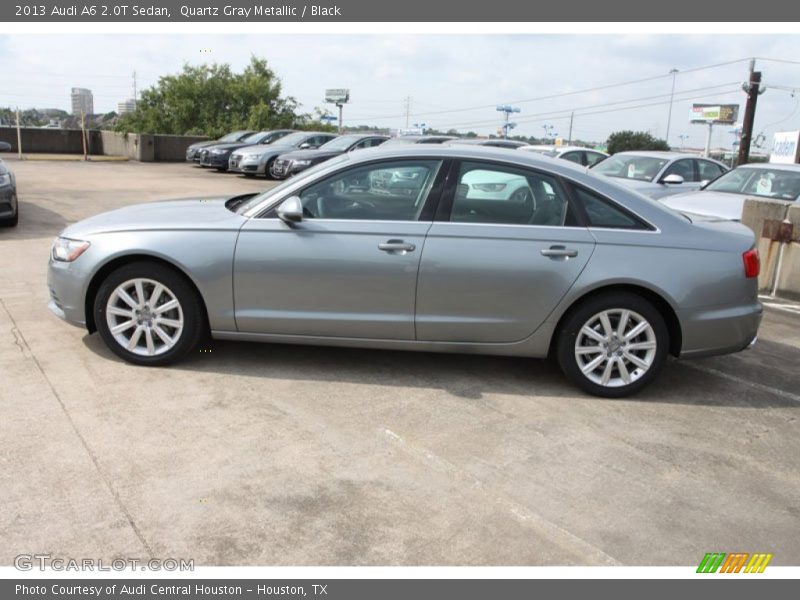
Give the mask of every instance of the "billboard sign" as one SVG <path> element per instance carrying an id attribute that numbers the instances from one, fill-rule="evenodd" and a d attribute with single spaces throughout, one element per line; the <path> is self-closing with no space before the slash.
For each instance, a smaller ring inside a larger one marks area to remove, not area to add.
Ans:
<path id="1" fill-rule="evenodd" d="M 713 105 L 709 104 L 693 104 L 690 113 L 690 121 L 693 123 L 710 123 L 735 124 L 738 118 L 739 104 L 717 104 Z"/>
<path id="2" fill-rule="evenodd" d="M 349 102 L 349 89 L 326 89 L 325 94 L 325 102 L 330 103 L 339 104 L 343 104 Z"/>
<path id="3" fill-rule="evenodd" d="M 786 164 L 791 164 L 800 162 L 800 129 L 799 131 L 777 132 L 774 135 L 772 148 L 769 160 L 770 163 Z"/>

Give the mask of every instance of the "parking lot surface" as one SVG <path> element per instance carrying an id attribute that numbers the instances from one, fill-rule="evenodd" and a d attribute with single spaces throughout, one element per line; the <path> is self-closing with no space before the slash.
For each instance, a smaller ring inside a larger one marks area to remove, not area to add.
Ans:
<path id="1" fill-rule="evenodd" d="M 691 361 L 670 360 L 659 380 L 633 399 L 607 400 L 589 397 L 570 386 L 553 363 L 526 359 L 218 342 L 172 368 L 139 368 L 122 362 L 94 336 L 60 321 L 47 310 L 46 265 L 51 241 L 66 224 L 111 208 L 155 199 L 228 195 L 263 189 L 271 183 L 203 170 L 187 164 L 50 162 L 6 160 L 17 176 L 21 211 L 19 228 L 0 231 L 0 564 L 11 565 L 16 554 L 48 553 L 59 557 L 193 558 L 196 565 L 552 565 L 556 564 L 697 565 L 707 551 L 773 552 L 773 564 L 800 564 L 800 315 L 790 306 L 767 306 L 757 347 L 736 355 Z"/>

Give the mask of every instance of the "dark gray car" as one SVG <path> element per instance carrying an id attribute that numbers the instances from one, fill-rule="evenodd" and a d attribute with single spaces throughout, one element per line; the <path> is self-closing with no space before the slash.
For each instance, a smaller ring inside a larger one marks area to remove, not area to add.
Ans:
<path id="1" fill-rule="evenodd" d="M 2 160 L 0 160 L 0 226 L 17 226 L 19 217 L 19 207 L 16 188 L 16 183 L 14 175 Z"/>
<path id="2" fill-rule="evenodd" d="M 512 150 L 432 145 L 410 145 L 345 154 L 313 167 L 259 195 L 216 200 L 200 199 L 129 206 L 70 225 L 54 242 L 48 273 L 52 312 L 72 323 L 100 333 L 108 347 L 125 360 L 142 365 L 164 365 L 187 356 L 207 333 L 219 339 L 556 358 L 569 379 L 591 393 L 606 396 L 628 395 L 653 381 L 669 354 L 685 358 L 742 351 L 754 342 L 762 313 L 757 296 L 758 257 L 752 230 L 734 222 L 693 222 L 668 208 L 570 163 Z"/>

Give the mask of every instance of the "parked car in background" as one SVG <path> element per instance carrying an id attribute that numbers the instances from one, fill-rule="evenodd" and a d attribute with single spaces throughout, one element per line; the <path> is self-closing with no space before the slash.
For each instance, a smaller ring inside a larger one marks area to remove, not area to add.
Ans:
<path id="1" fill-rule="evenodd" d="M 247 176 L 263 175 L 269 178 L 273 177 L 271 171 L 274 163 L 279 155 L 298 150 L 308 150 L 317 148 L 337 137 L 337 135 L 329 132 L 295 132 L 271 144 L 252 145 L 240 148 L 231 154 L 229 159 L 228 170 L 234 173 L 241 173 Z"/>
<path id="2" fill-rule="evenodd" d="M 237 149 L 258 144 L 267 145 L 272 143 L 288 135 L 292 134 L 294 130 L 275 130 L 271 131 L 263 131 L 249 135 L 239 142 L 217 144 L 203 148 L 199 152 L 201 166 L 215 168 L 220 171 L 224 171 L 228 170 L 230 156 Z"/>
<path id="3" fill-rule="evenodd" d="M 440 144 L 457 139 L 452 136 L 428 135 L 407 135 L 390 138 L 385 144 L 390 146 L 408 144 Z"/>
<path id="4" fill-rule="evenodd" d="M 528 145 L 524 142 L 499 138 L 478 139 L 476 138 L 457 138 L 445 143 L 457 145 L 472 145 L 494 147 L 510 149 L 515 149 Z"/>
<path id="5" fill-rule="evenodd" d="M 795 202 L 800 198 L 800 164 L 783 164 L 757 163 L 739 166 L 706 185 L 700 191 L 672 196 L 663 201 L 667 206 L 681 212 L 736 221 L 741 219 L 744 203 L 747 198 L 765 198 Z"/>
<path id="6" fill-rule="evenodd" d="M 591 167 L 606 159 L 609 155 L 600 151 L 578 146 L 530 145 L 523 145 L 518 150 L 529 152 L 534 152 L 555 158 L 559 158 L 570 161 L 583 166 Z"/>
<path id="7" fill-rule="evenodd" d="M 279 155 L 271 167 L 271 176 L 276 179 L 283 179 L 296 174 L 310 167 L 347 152 L 376 147 L 382 144 L 389 138 L 385 135 L 365 134 L 340 135 L 316 149 L 298 150 Z"/>
<path id="8" fill-rule="evenodd" d="M 17 196 L 16 183 L 14 175 L 9 169 L 4 161 L 0 160 L 0 226 L 8 226 L 12 227 L 18 225 L 19 213 L 19 205 Z"/>
<path id="9" fill-rule="evenodd" d="M 569 379 L 589 393 L 613 397 L 631 394 L 653 381 L 670 354 L 684 358 L 738 352 L 755 341 L 762 310 L 757 297 L 758 256 L 753 232 L 740 224 L 719 221 L 694 223 L 666 207 L 570 163 L 512 150 L 464 146 L 382 146 L 368 151 L 346 153 L 315 166 L 258 195 L 151 203 L 125 207 L 72 224 L 54 241 L 48 268 L 49 306 L 55 315 L 98 334 L 112 351 L 127 362 L 148 366 L 168 365 L 191 354 L 209 333 L 215 339 L 539 357 L 554 356 Z"/>
<path id="10" fill-rule="evenodd" d="M 219 144 L 232 143 L 238 142 L 251 135 L 257 132 L 249 130 L 233 131 L 217 140 L 212 140 L 200 142 L 197 142 L 188 146 L 186 152 L 186 161 L 200 162 L 199 151 L 203 148 Z"/>
<path id="11" fill-rule="evenodd" d="M 659 199 L 672 195 L 700 189 L 704 184 L 718 177 L 729 170 L 727 166 L 711 159 L 699 157 L 695 155 L 672 152 L 646 151 L 619 152 L 597 164 L 591 169 L 595 174 L 607 176 L 653 199 Z"/>
<path id="12" fill-rule="evenodd" d="M 0 152 L 11 151 L 12 149 L 12 145 L 7 142 L 3 141 L 0 141 Z"/>

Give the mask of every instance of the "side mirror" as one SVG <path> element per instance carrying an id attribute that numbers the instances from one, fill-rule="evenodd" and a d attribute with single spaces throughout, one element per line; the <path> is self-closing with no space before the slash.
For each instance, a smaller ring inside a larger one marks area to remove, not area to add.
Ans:
<path id="1" fill-rule="evenodd" d="M 700 181 L 700 189 L 702 189 L 706 187 L 710 182 L 711 181 L 707 179 Z"/>
<path id="2" fill-rule="evenodd" d="M 675 185 L 684 183 L 684 178 L 680 175 L 672 173 L 666 176 L 661 180 L 662 183 L 667 184 Z"/>
<path id="3" fill-rule="evenodd" d="M 292 196 L 283 201 L 277 210 L 277 214 L 280 219 L 288 224 L 300 222 L 303 220 L 303 208 L 301 200 L 298 196 Z"/>
<path id="4" fill-rule="evenodd" d="M 307 149 L 311 148 L 311 146 L 308 142 L 304 142 L 297 148 L 302 149 Z"/>

